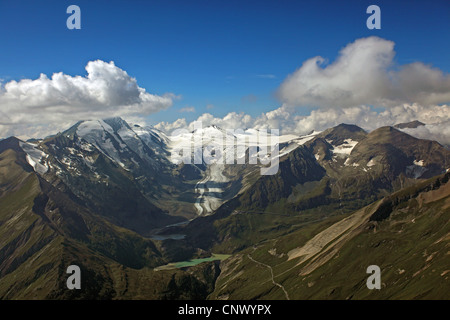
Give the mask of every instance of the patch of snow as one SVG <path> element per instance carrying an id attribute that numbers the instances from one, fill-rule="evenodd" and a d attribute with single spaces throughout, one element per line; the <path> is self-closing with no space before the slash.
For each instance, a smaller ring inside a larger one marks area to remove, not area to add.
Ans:
<path id="1" fill-rule="evenodd" d="M 376 164 L 374 160 L 375 159 L 371 159 L 366 165 L 368 167 L 374 166 Z"/>
<path id="2" fill-rule="evenodd" d="M 295 135 L 290 135 L 291 134 L 287 135 L 280 135 L 279 138 L 279 143 L 285 143 L 290 142 L 299 138 L 299 137 Z M 270 132 L 267 134 L 270 135 Z"/>
<path id="3" fill-rule="evenodd" d="M 344 166 L 348 166 L 359 167 L 359 164 L 358 163 L 354 163 L 350 164 L 350 158 L 347 158 L 344 163 Z"/>
<path id="4" fill-rule="evenodd" d="M 304 136 L 306 137 L 301 137 L 301 138 L 295 141 L 298 145 L 302 145 L 311 140 L 316 136 Z"/>
<path id="5" fill-rule="evenodd" d="M 48 170 L 49 169 L 47 164 L 44 160 L 49 156 L 37 148 L 36 146 L 29 143 L 21 142 L 19 142 L 19 144 L 22 149 L 26 154 L 26 159 L 29 164 L 33 167 L 34 171 L 40 174 L 45 174 Z"/>
<path id="6" fill-rule="evenodd" d="M 413 165 L 409 166 L 406 167 L 406 174 L 412 175 L 415 179 L 420 178 L 428 169 L 420 165 L 418 165 L 414 163 Z"/>
<path id="7" fill-rule="evenodd" d="M 424 162 L 423 160 L 419 160 L 419 161 L 414 160 L 413 163 L 414 165 L 424 167 Z"/>
<path id="8" fill-rule="evenodd" d="M 120 151 L 122 150 L 117 150 L 111 140 L 106 134 L 107 132 L 114 138 L 121 148 L 126 148 L 127 146 L 121 142 L 121 139 L 114 133 L 112 128 L 108 124 L 101 120 L 97 121 L 85 121 L 78 126 L 77 131 L 77 135 L 81 137 L 94 146 L 105 155 L 110 159 L 124 168 L 125 166 L 120 159 Z"/>
<path id="9" fill-rule="evenodd" d="M 146 154 L 144 151 L 144 144 L 143 142 L 135 132 L 131 130 L 126 127 L 122 127 L 117 132 L 122 141 L 126 142 L 125 143 L 128 147 L 142 158 L 146 159 Z"/>
<path id="10" fill-rule="evenodd" d="M 133 126 L 133 130 L 141 140 L 149 146 L 157 145 L 159 148 L 162 144 L 163 146 L 169 144 L 169 139 L 165 133 L 154 128 L 149 126 L 143 127 L 137 126 L 139 127 Z"/>
<path id="11" fill-rule="evenodd" d="M 115 140 L 119 143 L 120 149 L 123 149 L 127 147 L 127 145 L 123 143 L 120 137 L 121 136 L 116 135 L 116 134 L 110 125 L 103 121 L 104 120 L 99 120 L 100 123 L 104 130 L 106 131 L 115 138 Z"/>
<path id="12" fill-rule="evenodd" d="M 75 149 L 71 147 L 67 147 L 65 148 L 69 150 L 70 154 L 75 155 L 79 155 L 79 152 Z"/>
<path id="13" fill-rule="evenodd" d="M 184 132 L 171 136 L 168 145 L 168 152 L 172 155 L 180 155 L 180 157 L 176 156 L 178 161 L 185 157 L 190 157 L 184 152 L 190 152 L 191 156 L 196 155 L 193 159 L 202 159 L 203 150 L 205 146 L 211 147 L 216 146 L 220 148 L 217 152 L 221 153 L 223 158 L 221 163 L 225 162 L 230 163 L 227 159 L 231 158 L 235 160 L 240 159 L 245 153 L 248 148 L 260 148 L 257 154 L 264 158 L 270 152 L 273 147 L 272 145 L 276 140 L 272 139 L 269 131 L 259 135 L 258 131 L 253 129 L 249 129 L 245 131 L 241 130 L 223 130 L 217 127 L 208 127 L 206 128 L 198 129 L 193 132 Z M 280 150 L 277 156 L 280 157 L 289 153 L 296 149 L 300 145 L 298 141 L 299 137 L 294 135 L 282 135 L 275 138 L 279 144 L 284 143 L 295 142 Z M 307 140 L 314 138 L 308 137 Z"/>
<path id="14" fill-rule="evenodd" d="M 288 154 L 297 148 L 298 148 L 298 144 L 294 143 L 292 143 L 290 144 L 281 150 L 280 149 L 278 157 L 281 157 L 287 154 Z M 266 157 L 268 156 L 270 155 L 266 155 Z"/>
<path id="15" fill-rule="evenodd" d="M 343 144 L 342 144 L 338 146 L 332 146 L 334 147 L 332 151 L 335 154 L 343 155 L 347 156 L 351 153 L 353 149 L 358 143 L 358 141 L 354 141 L 351 139 L 345 139 Z"/>
<path id="16" fill-rule="evenodd" d="M 93 165 L 95 161 L 95 159 L 93 157 L 88 155 L 89 156 L 86 156 L 82 157 L 82 158 L 87 166 L 92 170 L 93 169 Z"/>

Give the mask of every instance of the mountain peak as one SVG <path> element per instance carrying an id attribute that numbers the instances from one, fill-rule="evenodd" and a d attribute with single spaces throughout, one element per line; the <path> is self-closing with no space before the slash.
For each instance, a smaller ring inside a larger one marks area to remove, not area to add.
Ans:
<path id="1" fill-rule="evenodd" d="M 115 131 L 117 131 L 124 127 L 128 129 L 131 129 L 127 122 L 121 118 L 119 117 L 111 117 L 113 118 L 108 118 L 101 120 L 111 126 L 111 128 Z"/>
<path id="2" fill-rule="evenodd" d="M 394 128 L 400 129 L 411 128 L 416 128 L 420 126 L 424 126 L 426 124 L 416 120 L 413 121 L 404 123 L 401 123 L 394 125 Z"/>
<path id="3" fill-rule="evenodd" d="M 356 141 L 360 141 L 366 137 L 367 135 L 366 131 L 359 127 L 355 125 L 351 124 L 346 124 L 342 123 L 332 128 L 326 130 L 319 134 L 318 136 L 327 140 L 332 141 L 333 145 L 340 145 L 344 143 L 346 139 L 350 139 Z"/>
<path id="4" fill-rule="evenodd" d="M 125 127 L 129 129 L 130 127 L 127 122 L 120 117 L 112 117 L 108 118 L 102 119 L 97 119 L 81 120 L 76 123 L 71 127 L 62 133 L 64 135 L 69 135 L 79 131 L 80 128 L 82 128 L 82 131 L 89 131 L 93 129 L 99 129 L 103 127 L 102 122 L 105 123 L 113 129 L 113 131 L 117 131 L 121 128 Z"/>
<path id="5" fill-rule="evenodd" d="M 367 136 L 367 138 L 370 143 L 379 144 L 383 144 L 387 143 L 392 144 L 404 144 L 407 140 L 409 144 L 413 141 L 417 140 L 417 139 L 391 126 L 384 126 L 371 131 Z"/>
<path id="6" fill-rule="evenodd" d="M 126 123 L 126 121 L 120 117 L 110 117 L 102 119 L 104 122 L 109 123 L 114 123 L 121 124 Z"/>
<path id="7" fill-rule="evenodd" d="M 197 128 L 192 131 L 192 133 L 200 132 L 206 134 L 215 133 L 213 132 L 218 132 L 218 131 L 225 134 L 226 132 L 226 130 L 216 125 L 208 125 L 210 126 L 200 127 L 202 128 Z"/>
<path id="8" fill-rule="evenodd" d="M 15 151 L 22 151 L 19 144 L 20 144 L 21 140 L 13 136 L 12 136 L 10 137 L 9 137 L 0 141 L 0 153 L 1 153 L 8 149 L 11 149 Z"/>
<path id="9" fill-rule="evenodd" d="M 340 130 L 346 130 L 352 132 L 358 132 L 365 131 L 357 125 L 351 124 L 342 123 L 331 129 Z"/>
<path id="10" fill-rule="evenodd" d="M 401 131 L 394 127 L 390 126 L 382 126 L 384 127 L 380 127 L 370 132 L 369 135 L 371 137 L 376 135 L 385 134 L 402 134 L 406 135 L 406 133 L 401 132 Z"/>

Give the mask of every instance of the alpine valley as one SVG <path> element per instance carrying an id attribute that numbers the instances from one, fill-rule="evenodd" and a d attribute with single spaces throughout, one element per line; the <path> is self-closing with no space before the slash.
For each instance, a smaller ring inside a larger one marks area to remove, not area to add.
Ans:
<path id="1" fill-rule="evenodd" d="M 418 122 L 382 127 L 368 132 L 354 125 L 344 124 L 305 136 L 279 135 L 278 155 L 267 153 L 267 157 L 277 157 L 278 171 L 273 175 L 261 175 L 262 164 L 248 161 L 252 144 L 253 129 L 232 134 L 217 126 L 205 127 L 194 132 L 170 136 L 155 128 L 129 124 L 120 117 L 101 120 L 80 121 L 65 131 L 43 139 L 21 140 L 14 136 L 0 141 L 0 299 L 383 299 L 448 299 L 450 290 L 449 248 L 450 244 L 450 150 L 436 141 L 417 139 L 401 130 L 424 124 Z M 215 151 L 226 152 L 243 147 L 247 161 L 240 164 L 213 163 L 175 164 L 170 158 L 180 146 L 191 146 L 193 134 L 203 137 L 203 151 L 215 135 L 236 143 Z M 378 265 L 381 270 L 381 290 L 369 290 L 366 285 L 368 265 Z M 71 290 L 66 287 L 67 268 L 75 264 L 81 269 L 81 290 Z"/>

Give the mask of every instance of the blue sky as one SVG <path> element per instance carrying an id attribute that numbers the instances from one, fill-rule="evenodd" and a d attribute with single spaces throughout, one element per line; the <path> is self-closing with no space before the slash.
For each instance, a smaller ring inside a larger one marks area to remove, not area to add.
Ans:
<path id="1" fill-rule="evenodd" d="M 268 1 L 264 0 L 218 1 L 81 1 L 23 1 L 1 0 L 0 5 L 1 48 L 0 53 L 0 78 L 5 83 L 12 80 L 37 79 L 42 72 L 49 77 L 57 71 L 72 76 L 86 76 L 86 63 L 97 59 L 110 61 L 136 79 L 139 86 L 154 94 L 173 93 L 182 97 L 173 101 L 173 106 L 149 116 L 150 122 L 171 121 L 181 117 L 192 120 L 207 111 L 221 118 L 230 111 L 243 112 L 255 116 L 279 107 L 281 103 L 275 93 L 285 79 L 308 59 L 319 55 L 332 62 L 343 47 L 357 39 L 374 35 L 395 42 L 395 62 L 401 65 L 419 61 L 448 73 L 450 69 L 449 53 L 450 1 Z M 76 3 L 81 9 L 81 30 L 67 30 L 66 25 L 66 7 Z M 381 9 L 381 30 L 366 29 L 366 7 L 376 3 Z M 195 107 L 195 112 L 180 113 L 185 107 Z M 308 114 L 308 108 L 299 112 Z"/>

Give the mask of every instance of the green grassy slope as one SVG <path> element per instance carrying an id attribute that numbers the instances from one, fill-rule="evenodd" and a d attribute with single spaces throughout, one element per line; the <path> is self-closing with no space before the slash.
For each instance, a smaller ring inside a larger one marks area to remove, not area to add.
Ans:
<path id="1" fill-rule="evenodd" d="M 222 266 L 223 271 L 217 281 L 215 290 L 210 299 L 375 299 L 450 299 L 450 277 L 448 250 L 450 238 L 449 230 L 450 208 L 450 185 L 448 181 L 450 174 L 446 175 L 431 179 L 400 191 L 341 219 L 335 216 L 334 221 L 324 220 L 317 224 L 313 224 L 283 237 L 275 237 L 257 244 L 240 252 L 224 262 Z M 378 265 L 381 269 L 382 288 L 378 290 L 369 290 L 366 285 L 367 278 L 366 269 L 370 265 Z"/>

